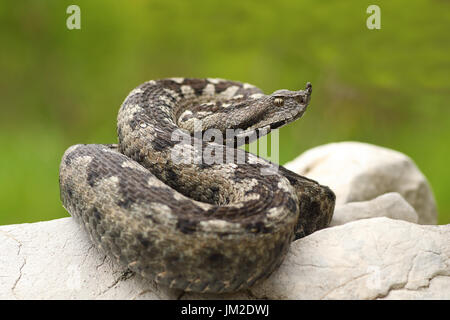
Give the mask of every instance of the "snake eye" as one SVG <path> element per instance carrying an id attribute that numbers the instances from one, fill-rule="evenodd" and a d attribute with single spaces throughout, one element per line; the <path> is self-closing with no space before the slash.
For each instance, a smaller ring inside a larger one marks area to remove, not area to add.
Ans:
<path id="1" fill-rule="evenodd" d="M 276 98 L 275 97 L 274 104 L 278 106 L 282 106 L 284 104 L 284 100 L 281 98 Z"/>

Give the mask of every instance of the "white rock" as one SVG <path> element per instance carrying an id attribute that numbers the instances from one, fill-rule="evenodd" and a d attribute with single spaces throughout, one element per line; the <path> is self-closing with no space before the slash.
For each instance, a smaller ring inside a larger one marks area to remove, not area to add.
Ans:
<path id="1" fill-rule="evenodd" d="M 140 279 L 137 275 L 131 274 L 102 254 L 93 246 L 85 233 L 72 218 L 65 218 L 45 222 L 26 224 L 0 226 L 0 299 L 173 299 L 182 293 L 171 290 L 160 289 L 151 282 Z"/>
<path id="2" fill-rule="evenodd" d="M 377 298 L 398 299 L 450 299 L 450 226 L 426 226 L 385 218 L 365 219 L 318 231 L 293 243 L 284 264 L 268 279 L 250 290 L 234 294 L 221 295 L 185 293 L 161 287 L 136 275 L 127 273 L 124 269 L 97 251 L 86 235 L 71 217 L 47 222 L 17 225 L 0 226 L 0 299 L 212 299 L 255 299 L 259 298 L 280 299 L 373 299 Z"/>
<path id="3" fill-rule="evenodd" d="M 394 192 L 391 193 L 387 193 L 369 201 L 354 202 L 338 205 L 336 206 L 330 226 L 334 226 L 361 219 L 377 217 L 387 217 L 389 218 L 403 220 L 415 223 L 418 223 L 418 215 L 412 206 L 398 193 Z"/>
<path id="4" fill-rule="evenodd" d="M 287 258 L 278 271 L 273 274 L 269 279 L 251 290 L 254 296 L 275 299 L 375 299 L 379 298 L 392 299 L 450 299 L 450 229 L 450 225 L 440 226 L 420 225 L 399 220 L 394 220 L 382 217 L 355 221 L 339 226 L 321 230 L 294 242 Z"/>
<path id="5" fill-rule="evenodd" d="M 400 152 L 364 143 L 354 142 L 341 142 L 320 146 L 307 151 L 294 160 L 286 164 L 285 167 L 297 173 L 318 181 L 322 184 L 329 186 L 335 193 L 337 197 L 337 205 L 357 201 L 367 201 L 389 192 L 399 192 L 417 212 L 420 224 L 435 224 L 437 220 L 437 213 L 435 200 L 430 187 L 425 177 L 410 158 Z"/>

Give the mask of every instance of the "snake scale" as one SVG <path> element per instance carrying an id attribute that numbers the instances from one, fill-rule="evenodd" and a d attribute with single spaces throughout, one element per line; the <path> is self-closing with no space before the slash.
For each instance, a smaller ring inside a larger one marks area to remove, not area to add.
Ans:
<path id="1" fill-rule="evenodd" d="M 133 271 L 164 286 L 195 292 L 230 292 L 245 289 L 266 278 L 282 263 L 292 241 L 327 226 L 332 218 L 335 201 L 335 194 L 328 188 L 237 147 L 251 140 L 249 134 L 255 130 L 263 132 L 257 138 L 302 116 L 310 101 L 312 89 L 309 83 L 303 91 L 278 90 L 268 96 L 252 84 L 221 79 L 168 78 L 148 81 L 131 91 L 120 107 L 117 124 L 118 144 L 78 144 L 67 149 L 62 158 L 59 176 L 61 200 L 65 208 L 87 232 L 92 240 L 101 250 Z M 181 161 L 173 154 L 193 154 L 192 161 Z M 199 151 L 212 155 L 216 161 L 196 161 L 204 159 Z M 229 129 L 237 133 L 230 137 L 224 133 Z M 271 174 L 261 174 L 263 168 L 272 170 Z M 206 137 L 209 129 L 213 130 L 213 135 Z"/>

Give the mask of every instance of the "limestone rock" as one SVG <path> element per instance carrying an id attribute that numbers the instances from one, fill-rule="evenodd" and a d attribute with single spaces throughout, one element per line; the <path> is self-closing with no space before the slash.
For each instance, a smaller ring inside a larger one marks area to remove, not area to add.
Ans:
<path id="1" fill-rule="evenodd" d="M 398 193 L 394 192 L 384 194 L 372 200 L 358 202 L 354 202 L 338 205 L 336 206 L 330 226 L 340 225 L 352 221 L 376 217 L 387 217 L 389 218 L 403 220 L 415 223 L 418 223 L 418 215 L 412 206 Z"/>
<path id="2" fill-rule="evenodd" d="M 142 279 L 121 267 L 99 252 L 91 243 L 87 235 L 72 218 L 65 218 L 44 222 L 25 224 L 0 226 L 0 299 L 173 299 L 182 293 L 161 289 L 153 283 Z"/>
<path id="3" fill-rule="evenodd" d="M 420 225 L 399 220 L 394 220 L 382 217 L 355 221 L 339 226 L 321 230 L 294 242 L 287 258 L 278 271 L 271 276 L 268 280 L 252 289 L 253 296 L 275 299 L 423 299 L 450 299 L 450 229 L 450 225 L 440 226 Z"/>
<path id="4" fill-rule="evenodd" d="M 284 166 L 297 173 L 318 181 L 322 184 L 329 186 L 336 193 L 338 205 L 350 202 L 371 200 L 385 193 L 392 192 L 397 192 L 415 209 L 418 215 L 420 224 L 435 224 L 437 220 L 437 213 L 435 200 L 431 189 L 425 177 L 409 157 L 399 152 L 370 144 L 355 142 L 341 142 L 320 146 L 309 150 Z"/>
<path id="5" fill-rule="evenodd" d="M 450 226 L 429 226 L 385 218 L 364 219 L 321 230 L 293 243 L 285 261 L 267 280 L 247 291 L 223 295 L 186 293 L 161 287 L 130 272 L 112 261 L 94 247 L 85 233 L 71 217 L 51 221 L 29 224 L 0 226 L 0 299 L 212 299 L 366 299 L 384 298 L 389 299 L 450 299 Z"/>

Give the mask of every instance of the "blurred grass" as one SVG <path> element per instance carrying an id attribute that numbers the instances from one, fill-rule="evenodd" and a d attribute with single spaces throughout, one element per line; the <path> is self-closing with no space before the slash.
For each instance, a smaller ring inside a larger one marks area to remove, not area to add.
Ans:
<path id="1" fill-rule="evenodd" d="M 66 27 L 66 9 L 73 1 L 4 1 L 0 3 L 0 147 L 0 224 L 31 222 L 67 216 L 59 201 L 58 168 L 60 159 L 66 147 L 76 143 L 110 143 L 116 141 L 115 124 L 118 107 L 131 89 L 146 80 L 172 76 L 219 77 L 254 83 L 268 93 L 280 88 L 299 89 L 309 80 L 314 84 L 312 105 L 303 119 L 280 130 L 280 162 L 284 163 L 309 148 L 329 142 L 351 140 L 363 141 L 396 149 L 412 157 L 430 181 L 437 199 L 439 210 L 439 223 L 450 223 L 449 170 L 450 113 L 449 2 L 445 1 L 280 1 L 274 2 L 246 1 L 101 1 L 75 1 L 81 8 L 82 29 L 70 31 Z M 366 28 L 366 7 L 371 4 L 380 4 L 382 29 L 371 31 Z"/>

